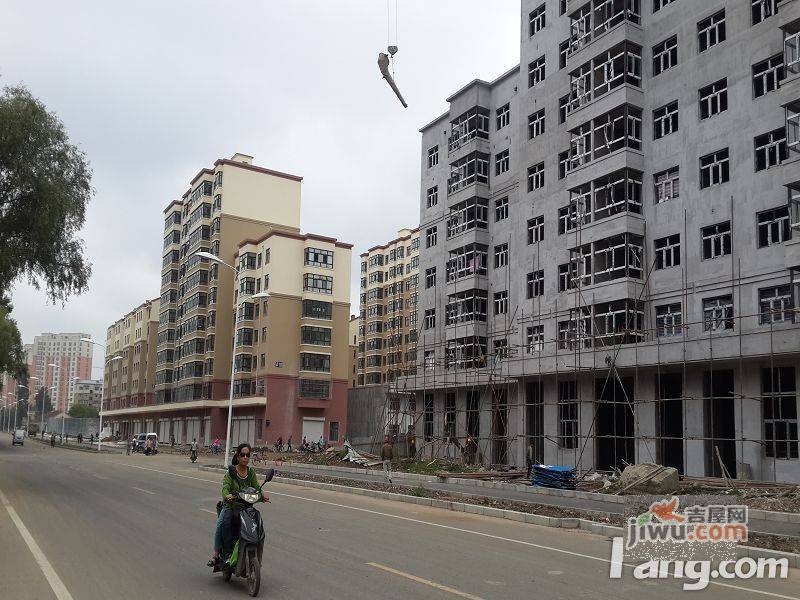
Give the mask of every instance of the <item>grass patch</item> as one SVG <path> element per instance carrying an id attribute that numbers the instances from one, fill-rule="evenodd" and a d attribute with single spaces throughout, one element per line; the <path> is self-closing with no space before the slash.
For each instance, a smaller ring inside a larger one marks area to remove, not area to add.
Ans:
<path id="1" fill-rule="evenodd" d="M 417 497 L 430 497 L 430 492 L 426 489 L 419 486 L 414 488 L 409 491 L 409 495 Z"/>

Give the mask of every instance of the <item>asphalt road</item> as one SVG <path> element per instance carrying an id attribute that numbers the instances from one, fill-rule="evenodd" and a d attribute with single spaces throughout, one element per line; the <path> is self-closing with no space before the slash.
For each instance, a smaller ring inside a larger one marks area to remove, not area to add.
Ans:
<path id="1" fill-rule="evenodd" d="M 296 599 L 384 599 L 527 598 L 545 599 L 669 598 L 682 593 L 678 581 L 635 581 L 628 570 L 622 580 L 609 580 L 610 540 L 576 530 L 561 530 L 351 495 L 275 483 L 268 485 L 273 503 L 260 506 L 268 529 L 262 578 L 261 598 Z M 32 444 L 11 448 L 8 434 L 0 434 L 0 598 L 19 600 L 59 599 L 156 598 L 182 599 L 247 597 L 244 579 L 226 583 L 204 565 L 210 553 L 215 504 L 220 488 L 219 476 L 193 468 L 183 456 L 101 455 Z M 704 598 L 731 600 L 775 597 L 800 598 L 800 573 L 792 571 L 788 580 L 752 580 L 724 586 L 714 583 L 701 593 Z"/>

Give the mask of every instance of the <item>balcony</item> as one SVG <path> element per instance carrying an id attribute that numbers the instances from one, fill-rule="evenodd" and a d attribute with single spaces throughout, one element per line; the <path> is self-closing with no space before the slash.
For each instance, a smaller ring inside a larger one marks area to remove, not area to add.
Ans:
<path id="1" fill-rule="evenodd" d="M 474 152 L 469 155 L 451 164 L 451 174 L 447 182 L 448 196 L 455 194 L 464 189 L 475 184 L 489 185 L 489 154 Z"/>
<path id="2" fill-rule="evenodd" d="M 464 113 L 451 122 L 451 133 L 448 139 L 448 156 L 470 144 L 473 140 L 478 139 L 488 140 L 489 134 L 489 110 L 482 107 L 476 107 Z"/>
<path id="3" fill-rule="evenodd" d="M 574 55 L 591 43 L 622 23 L 627 22 L 637 24 L 641 24 L 641 0 L 594 0 L 570 14 L 570 35 L 564 46 L 564 57 L 567 61 Z"/>

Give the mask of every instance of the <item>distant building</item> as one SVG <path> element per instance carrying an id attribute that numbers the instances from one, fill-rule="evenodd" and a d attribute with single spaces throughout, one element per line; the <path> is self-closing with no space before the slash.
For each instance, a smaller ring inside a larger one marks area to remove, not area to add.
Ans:
<path id="1" fill-rule="evenodd" d="M 103 380 L 79 380 L 75 382 L 73 398 L 71 404 L 81 404 L 93 406 L 99 411 L 100 407 L 100 403 L 103 393 Z"/>
<path id="2" fill-rule="evenodd" d="M 51 409 L 64 413 L 71 405 L 76 381 L 90 379 L 92 374 L 93 345 L 88 342 L 82 342 L 81 339 L 92 337 L 87 333 L 44 333 L 35 337 L 33 344 L 25 347 L 30 349 L 28 356 L 29 381 L 32 393 L 44 386 L 49 389 L 48 393 L 51 400 Z"/>

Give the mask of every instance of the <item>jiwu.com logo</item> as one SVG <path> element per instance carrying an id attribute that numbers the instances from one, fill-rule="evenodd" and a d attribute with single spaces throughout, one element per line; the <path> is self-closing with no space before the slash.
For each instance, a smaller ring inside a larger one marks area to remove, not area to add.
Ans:
<path id="1" fill-rule="evenodd" d="M 647 542 L 689 543 L 694 542 L 713 543 L 717 542 L 738 543 L 746 542 L 748 538 L 748 507 L 743 505 L 694 505 L 679 511 L 679 497 L 673 496 L 672 498 L 653 502 L 646 513 L 628 519 L 626 549 L 632 549 L 639 544 Z"/>

